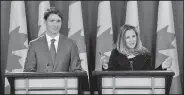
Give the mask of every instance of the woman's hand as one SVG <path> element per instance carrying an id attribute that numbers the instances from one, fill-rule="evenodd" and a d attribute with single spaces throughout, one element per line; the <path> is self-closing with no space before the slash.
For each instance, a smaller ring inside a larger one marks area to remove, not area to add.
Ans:
<path id="1" fill-rule="evenodd" d="M 109 57 L 105 55 L 103 55 L 102 57 L 101 55 L 100 62 L 101 63 L 103 68 L 105 69 L 109 69 L 108 68 Z"/>
<path id="2" fill-rule="evenodd" d="M 103 66 L 103 68 L 107 70 L 108 69 L 108 65 L 109 64 L 105 63 L 101 65 Z"/>
<path id="3" fill-rule="evenodd" d="M 166 69 L 170 68 L 172 64 L 172 60 L 174 60 L 170 57 L 169 57 L 166 59 L 165 60 L 162 64 L 162 68 L 165 69 Z"/>

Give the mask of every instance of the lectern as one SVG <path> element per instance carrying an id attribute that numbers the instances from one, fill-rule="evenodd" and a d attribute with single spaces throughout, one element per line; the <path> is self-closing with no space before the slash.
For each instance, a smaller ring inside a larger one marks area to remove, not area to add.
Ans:
<path id="1" fill-rule="evenodd" d="M 169 92 L 174 72 L 168 71 L 95 71 L 91 74 L 95 77 L 98 77 L 98 94 L 169 94 Z"/>
<path id="2" fill-rule="evenodd" d="M 10 84 L 11 88 L 11 94 L 80 94 L 82 93 L 81 88 L 81 78 L 86 76 L 87 75 L 86 72 L 61 72 L 45 73 L 25 72 L 21 72 L 19 73 L 6 73 L 5 76 L 8 80 Z"/>

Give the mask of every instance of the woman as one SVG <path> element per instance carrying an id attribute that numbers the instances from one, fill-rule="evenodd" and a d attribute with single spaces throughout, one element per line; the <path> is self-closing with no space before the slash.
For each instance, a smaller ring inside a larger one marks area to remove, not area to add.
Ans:
<path id="1" fill-rule="evenodd" d="M 112 50 L 109 60 L 108 64 L 103 64 L 103 69 L 112 70 L 153 70 L 154 68 L 152 64 L 151 63 L 151 56 L 146 48 L 142 46 L 141 40 L 140 39 L 139 34 L 137 30 L 134 26 L 127 25 L 123 25 L 120 29 L 120 31 L 118 35 L 118 38 L 116 44 L 116 48 Z M 162 67 L 166 68 L 172 65 L 170 64 L 172 63 L 168 64 L 166 62 L 166 66 L 162 66 L 162 65 L 155 69 L 161 70 L 163 69 Z"/>

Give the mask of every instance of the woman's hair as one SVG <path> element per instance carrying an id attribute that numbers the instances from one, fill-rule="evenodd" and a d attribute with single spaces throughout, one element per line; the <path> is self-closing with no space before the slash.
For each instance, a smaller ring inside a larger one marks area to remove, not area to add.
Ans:
<path id="1" fill-rule="evenodd" d="M 142 42 L 141 42 L 138 30 L 133 26 L 125 24 L 126 25 L 123 25 L 120 29 L 117 40 L 116 44 L 116 48 L 118 51 L 119 52 L 123 54 L 124 55 L 135 54 L 133 55 L 144 54 L 148 53 L 148 50 L 144 47 L 142 46 Z M 126 39 L 125 35 L 126 31 L 127 31 L 129 30 L 133 30 L 136 34 L 137 42 L 136 40 L 136 45 L 134 49 L 128 49 L 128 47 L 126 45 Z"/>

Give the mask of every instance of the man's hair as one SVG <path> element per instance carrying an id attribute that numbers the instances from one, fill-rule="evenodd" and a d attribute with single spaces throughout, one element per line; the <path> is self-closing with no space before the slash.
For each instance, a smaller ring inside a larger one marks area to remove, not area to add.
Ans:
<path id="1" fill-rule="evenodd" d="M 55 8 L 55 7 L 51 7 L 47 9 L 44 14 L 44 19 L 47 20 L 47 18 L 48 18 L 50 14 L 57 14 L 61 19 L 62 21 L 63 19 L 63 15 L 59 12 L 60 11 Z"/>

